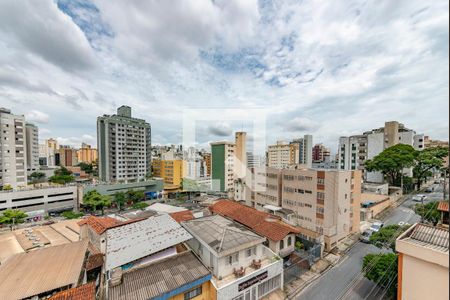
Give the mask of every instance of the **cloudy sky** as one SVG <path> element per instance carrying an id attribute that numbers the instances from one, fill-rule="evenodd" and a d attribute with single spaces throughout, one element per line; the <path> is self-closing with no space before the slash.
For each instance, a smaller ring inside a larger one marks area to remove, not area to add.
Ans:
<path id="1" fill-rule="evenodd" d="M 133 107 L 133 115 L 151 122 L 153 132 L 153 144 L 182 143 L 182 120 L 186 110 L 233 109 L 258 113 L 261 109 L 268 112 L 265 135 L 268 143 L 298 137 L 308 133 L 314 135 L 314 142 L 323 142 L 335 150 L 338 136 L 354 134 L 381 126 L 388 120 L 399 120 L 409 127 L 438 139 L 448 139 L 449 73 L 449 8 L 447 0 L 364 1 L 218 0 L 151 0 L 147 1 L 69 0 L 52 1 L 2 0 L 0 4 L 0 105 L 25 116 L 40 127 L 40 139 L 56 137 L 63 143 L 78 146 L 82 141 L 96 144 L 96 117 L 103 114 L 112 114 L 118 106 L 125 104 Z M 204 146 L 208 141 L 230 139 L 233 131 L 250 128 L 253 120 L 221 121 L 220 116 L 214 120 L 198 122 L 198 143 Z"/>

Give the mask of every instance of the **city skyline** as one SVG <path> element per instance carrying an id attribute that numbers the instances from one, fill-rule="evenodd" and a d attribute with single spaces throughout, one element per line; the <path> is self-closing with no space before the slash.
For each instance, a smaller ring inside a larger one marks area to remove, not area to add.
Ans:
<path id="1" fill-rule="evenodd" d="M 105 1 L 79 1 L 35 2 L 5 1 L 0 4 L 0 104 L 18 114 L 25 114 L 27 120 L 39 126 L 41 139 L 55 137 L 63 144 L 75 145 L 85 142 L 96 146 L 96 117 L 105 114 L 113 114 L 117 107 L 124 104 L 133 107 L 136 116 L 152 124 L 154 144 L 178 144 L 182 142 L 181 120 L 184 109 L 213 108 L 270 109 L 266 140 L 269 145 L 278 140 L 289 140 L 308 134 L 336 151 L 338 138 L 383 126 L 385 121 L 396 120 L 435 139 L 448 139 L 448 3 L 441 1 L 425 3 L 417 1 L 389 4 L 326 3 L 304 2 L 300 5 L 286 1 L 190 1 L 179 7 L 168 4 L 137 3 L 108 7 Z M 216 124 L 207 122 L 198 136 L 200 145 L 208 145 L 210 141 L 231 140 L 235 131 L 251 131 L 233 123 L 217 120 Z M 120 21 L 119 14 L 127 14 L 129 23 Z M 19 17 L 25 12 L 29 18 Z"/>

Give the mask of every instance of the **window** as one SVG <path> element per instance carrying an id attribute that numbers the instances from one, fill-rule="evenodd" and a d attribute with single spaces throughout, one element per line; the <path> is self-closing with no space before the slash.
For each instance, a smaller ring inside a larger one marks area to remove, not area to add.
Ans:
<path id="1" fill-rule="evenodd" d="M 282 276 L 278 275 L 277 276 L 266 281 L 262 283 L 258 286 L 258 296 L 261 297 L 262 297 L 266 295 L 272 291 L 277 289 L 280 288 L 281 282 L 281 277 Z"/>
<path id="2" fill-rule="evenodd" d="M 281 240 L 280 243 L 280 249 L 281 251 L 284 247 L 284 240 Z"/>
<path id="3" fill-rule="evenodd" d="M 292 237 L 288 237 L 287 244 L 289 246 L 293 245 L 292 244 Z"/>
<path id="4" fill-rule="evenodd" d="M 324 184 L 325 182 L 324 178 L 318 178 L 317 181 L 318 184 Z"/>
<path id="5" fill-rule="evenodd" d="M 236 254 L 233 254 L 229 256 L 228 257 L 228 264 L 231 265 L 237 262 L 238 262 L 239 258 L 239 253 L 234 253 Z"/>
<path id="6" fill-rule="evenodd" d="M 246 250 L 246 256 L 248 257 L 252 256 L 252 248 L 250 248 Z"/>
<path id="7" fill-rule="evenodd" d="M 202 294 L 202 287 L 200 286 L 184 294 L 184 300 L 188 300 L 196 297 Z"/>

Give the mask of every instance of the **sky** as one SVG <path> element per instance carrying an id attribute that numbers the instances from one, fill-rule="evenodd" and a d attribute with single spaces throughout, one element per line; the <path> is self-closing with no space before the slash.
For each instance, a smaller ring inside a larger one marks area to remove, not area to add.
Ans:
<path id="1" fill-rule="evenodd" d="M 208 147 L 209 141 L 232 140 L 234 131 L 252 131 L 250 139 L 264 138 L 267 144 L 313 134 L 315 143 L 322 142 L 336 152 L 338 138 L 383 126 L 385 121 L 397 120 L 420 133 L 424 133 L 434 139 L 449 139 L 449 4 L 447 0 L 342 1 L 198 0 L 109 1 L 105 0 L 1 0 L 0 5 L 0 104 L 39 126 L 41 140 L 53 137 L 63 144 L 79 146 L 82 141 L 96 145 L 96 117 L 105 114 L 113 114 L 120 105 L 132 106 L 134 117 L 145 119 L 152 124 L 152 144 L 180 144 L 183 139 L 183 118 L 187 111 L 216 111 L 208 121 L 197 121 L 196 141 L 199 147 Z M 254 130 L 253 116 L 259 119 L 261 111 L 265 112 L 265 131 Z M 242 120 L 226 120 L 227 110 L 244 111 Z"/>

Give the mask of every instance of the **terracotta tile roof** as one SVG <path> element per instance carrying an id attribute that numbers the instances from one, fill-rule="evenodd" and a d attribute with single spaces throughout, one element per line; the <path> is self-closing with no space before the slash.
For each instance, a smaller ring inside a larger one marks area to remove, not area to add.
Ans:
<path id="1" fill-rule="evenodd" d="M 447 201 L 440 201 L 437 209 L 440 211 L 447 212 L 449 212 L 449 202 Z"/>
<path id="2" fill-rule="evenodd" d="M 97 254 L 90 255 L 87 260 L 86 266 L 86 270 L 89 271 L 102 266 L 104 262 L 103 254 L 101 253 L 95 253 Z"/>
<path id="3" fill-rule="evenodd" d="M 187 221 L 195 219 L 194 218 L 192 211 L 186 210 L 188 211 L 183 211 L 172 213 L 170 215 L 173 219 L 179 223 L 182 222 Z"/>
<path id="4" fill-rule="evenodd" d="M 49 299 L 51 300 L 95 300 L 95 282 L 91 282 L 77 287 L 62 291 L 54 295 Z"/>
<path id="5" fill-rule="evenodd" d="M 250 228 L 257 233 L 268 238 L 269 239 L 275 241 L 279 241 L 286 237 L 289 233 L 300 233 L 300 230 L 280 220 L 279 218 L 268 213 L 262 212 L 255 209 L 231 200 L 220 200 L 208 208 L 212 211 L 212 212 L 232 219 Z"/>
<path id="6" fill-rule="evenodd" d="M 109 217 L 105 217 L 89 216 L 89 217 L 79 222 L 78 223 L 79 227 L 86 224 L 90 226 L 93 230 L 100 234 L 104 233 L 106 230 L 120 226 L 140 221 L 144 219 L 145 218 L 141 218 L 124 221 L 120 221 L 114 218 Z"/>

